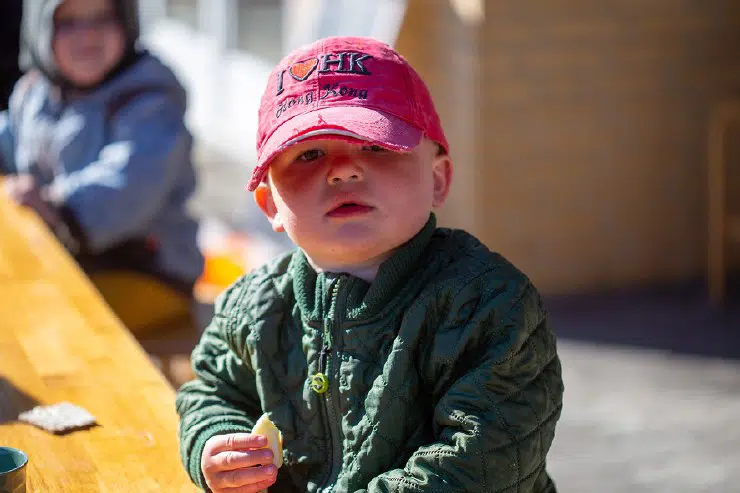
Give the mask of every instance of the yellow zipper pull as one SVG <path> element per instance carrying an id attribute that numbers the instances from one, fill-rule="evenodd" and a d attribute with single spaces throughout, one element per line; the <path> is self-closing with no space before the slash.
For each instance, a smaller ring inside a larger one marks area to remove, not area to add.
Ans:
<path id="1" fill-rule="evenodd" d="M 311 389 L 318 394 L 323 394 L 328 390 L 329 386 L 329 381 L 327 377 L 324 373 L 316 373 L 311 379 Z"/>

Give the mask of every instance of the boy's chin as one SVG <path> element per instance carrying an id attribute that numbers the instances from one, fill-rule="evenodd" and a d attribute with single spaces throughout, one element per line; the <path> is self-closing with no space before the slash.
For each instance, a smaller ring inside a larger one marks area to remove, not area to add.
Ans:
<path id="1" fill-rule="evenodd" d="M 76 87 L 83 89 L 92 88 L 100 84 L 105 79 L 106 73 L 97 71 L 93 72 L 80 71 L 79 73 L 71 74 L 67 75 L 63 74 L 64 77 Z"/>
<path id="2" fill-rule="evenodd" d="M 89 89 L 94 88 L 100 84 L 104 79 L 101 77 L 97 77 L 95 78 L 79 80 L 75 82 L 75 86 L 82 89 Z"/>
<path id="3" fill-rule="evenodd" d="M 304 249 L 309 258 L 313 259 L 318 265 L 326 270 L 340 270 L 366 267 L 372 265 L 378 265 L 391 255 L 395 248 L 384 248 L 378 244 L 375 248 L 368 248 L 367 242 L 363 245 L 354 245 L 348 244 L 336 245 L 331 251 L 313 252 Z"/>

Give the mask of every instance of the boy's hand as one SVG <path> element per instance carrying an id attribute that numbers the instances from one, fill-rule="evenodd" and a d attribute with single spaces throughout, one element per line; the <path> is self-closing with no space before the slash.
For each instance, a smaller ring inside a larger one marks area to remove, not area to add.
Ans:
<path id="1" fill-rule="evenodd" d="M 35 179 L 32 175 L 13 175 L 5 178 L 3 185 L 5 194 L 15 202 L 20 205 L 29 205 L 37 200 L 41 200 L 40 191 Z"/>
<path id="2" fill-rule="evenodd" d="M 45 199 L 43 190 L 38 184 L 32 175 L 17 175 L 8 177 L 4 181 L 3 186 L 5 194 L 13 201 L 19 205 L 32 208 L 43 220 L 53 228 L 59 220 L 58 214 L 54 209 Z"/>
<path id="3" fill-rule="evenodd" d="M 277 468 L 272 464 L 273 452 L 267 447 L 267 441 L 264 436 L 246 433 L 225 434 L 212 437 L 207 441 L 201 459 L 201 468 L 208 486 L 215 493 L 227 492 L 232 493 L 256 493 L 266 489 L 274 484 L 277 476 Z"/>

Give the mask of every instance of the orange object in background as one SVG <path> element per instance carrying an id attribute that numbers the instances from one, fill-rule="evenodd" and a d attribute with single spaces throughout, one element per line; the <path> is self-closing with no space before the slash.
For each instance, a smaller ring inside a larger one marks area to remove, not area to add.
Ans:
<path id="1" fill-rule="evenodd" d="M 268 261 L 277 255 L 291 250 L 295 246 L 290 242 L 281 242 L 273 236 L 267 235 L 265 231 L 251 230 L 247 233 L 236 230 L 215 218 L 206 218 L 201 220 L 201 227 L 199 231 L 198 245 L 205 258 L 205 263 L 203 272 L 195 285 L 194 294 L 197 301 L 206 304 L 211 304 L 219 294 L 244 274 Z"/>
<path id="2" fill-rule="evenodd" d="M 199 239 L 199 244 L 204 256 L 204 269 L 194 288 L 195 299 L 203 303 L 212 303 L 219 294 L 251 268 L 248 262 L 249 243 L 244 235 L 226 229 L 223 225 L 212 221 L 203 223 Z"/>
<path id="3" fill-rule="evenodd" d="M 243 274 L 243 269 L 240 265 L 236 263 L 235 259 L 224 253 L 216 253 L 212 255 L 206 255 L 203 275 L 200 278 L 201 281 L 209 284 L 215 284 L 221 286 L 227 286 L 234 282 L 237 278 Z"/>
<path id="4" fill-rule="evenodd" d="M 213 251 L 208 251 L 204 252 L 205 259 L 204 270 L 199 281 L 226 287 L 235 281 L 246 272 L 246 268 L 244 256 L 244 247 L 240 248 L 230 247 Z"/>

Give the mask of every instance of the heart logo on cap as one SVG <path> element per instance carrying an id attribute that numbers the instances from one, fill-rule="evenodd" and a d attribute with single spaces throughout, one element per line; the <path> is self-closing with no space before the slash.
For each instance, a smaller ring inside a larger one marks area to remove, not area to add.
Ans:
<path id="1" fill-rule="evenodd" d="M 312 73 L 316 68 L 318 64 L 318 60 L 315 58 L 296 63 L 291 66 L 289 70 L 290 75 L 297 81 L 303 81 L 307 79 Z"/>

